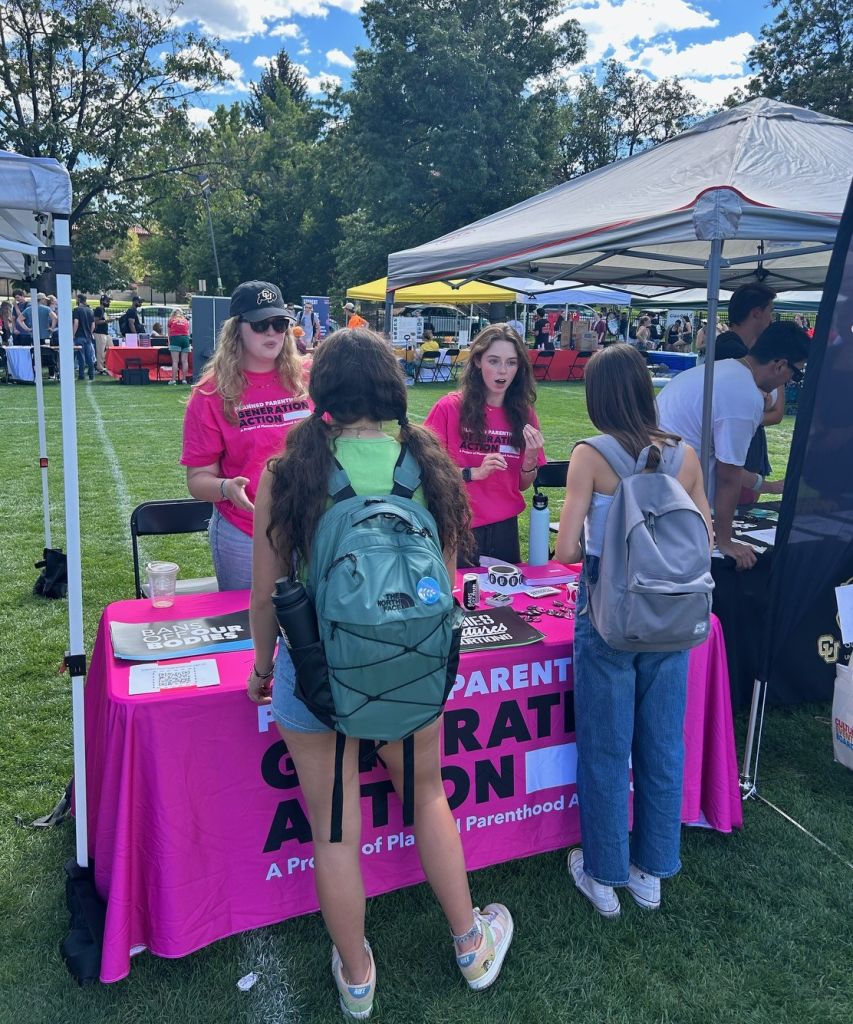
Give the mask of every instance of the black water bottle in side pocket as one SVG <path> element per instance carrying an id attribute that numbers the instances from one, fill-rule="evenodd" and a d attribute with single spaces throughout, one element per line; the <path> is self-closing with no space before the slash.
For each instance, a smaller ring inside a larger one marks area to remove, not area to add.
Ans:
<path id="1" fill-rule="evenodd" d="M 272 600 L 280 631 L 294 666 L 296 678 L 295 694 L 317 718 L 332 728 L 334 723 L 334 708 L 328 683 L 328 673 L 323 646 L 320 640 L 316 611 L 304 585 L 296 579 L 283 577 L 276 581 Z"/>

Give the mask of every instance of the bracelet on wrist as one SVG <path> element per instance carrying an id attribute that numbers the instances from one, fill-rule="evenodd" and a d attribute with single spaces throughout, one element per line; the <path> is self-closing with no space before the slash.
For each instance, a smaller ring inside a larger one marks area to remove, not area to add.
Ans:
<path id="1" fill-rule="evenodd" d="M 254 664 L 253 666 L 253 672 L 256 677 L 262 680 L 268 679 L 272 677 L 274 673 L 274 664 L 267 673 L 263 673 L 259 672 Z"/>
<path id="2" fill-rule="evenodd" d="M 529 468 L 522 466 L 520 471 L 523 473 L 531 473 L 537 471 L 537 465 L 535 464 Z"/>
<path id="3" fill-rule="evenodd" d="M 220 482 L 220 494 L 222 500 L 228 500 L 225 492 L 225 486 L 228 481 L 228 478 L 223 478 Z"/>

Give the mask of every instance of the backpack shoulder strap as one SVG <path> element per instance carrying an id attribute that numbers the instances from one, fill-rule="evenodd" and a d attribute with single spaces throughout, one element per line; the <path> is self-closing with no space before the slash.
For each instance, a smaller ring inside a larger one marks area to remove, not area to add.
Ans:
<path id="1" fill-rule="evenodd" d="M 633 475 L 638 471 L 635 461 L 614 438 L 606 434 L 602 434 L 585 439 L 577 443 L 588 445 L 597 451 L 607 462 L 621 480 Z"/>
<path id="2" fill-rule="evenodd" d="M 394 486 L 390 494 L 411 499 L 422 482 L 422 476 L 420 467 L 416 460 L 409 450 L 407 444 L 402 444 L 400 453 L 393 472 Z"/>
<path id="3" fill-rule="evenodd" d="M 334 458 L 335 467 L 330 473 L 328 485 L 328 493 L 333 502 L 336 503 L 357 496 L 346 471 L 337 458 Z"/>
<path id="4" fill-rule="evenodd" d="M 683 464 L 685 451 L 685 445 L 683 441 L 679 441 L 677 445 L 664 444 L 661 449 L 661 458 L 657 470 L 671 476 L 677 476 Z"/>

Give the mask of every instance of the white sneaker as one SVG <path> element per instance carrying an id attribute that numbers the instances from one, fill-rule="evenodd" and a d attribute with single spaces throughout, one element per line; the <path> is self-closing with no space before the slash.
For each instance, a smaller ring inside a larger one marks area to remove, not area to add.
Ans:
<path id="1" fill-rule="evenodd" d="M 645 909 L 652 910 L 658 909 L 661 903 L 660 886 L 660 879 L 643 872 L 632 864 L 629 867 L 629 877 L 627 888 L 638 905 Z"/>
<path id="2" fill-rule="evenodd" d="M 354 985 L 344 978 L 341 958 L 335 946 L 332 947 L 331 969 L 338 990 L 340 1007 L 345 1017 L 360 1020 L 368 1019 L 372 1011 L 376 985 L 376 968 L 371 948 L 365 939 L 364 947 L 369 957 L 370 965 L 368 976 L 364 982 Z"/>
<path id="3" fill-rule="evenodd" d="M 584 869 L 584 862 L 582 849 L 576 848 L 570 851 L 568 859 L 568 867 L 577 888 L 591 903 L 596 910 L 605 918 L 614 918 L 620 915 L 621 909 L 618 897 L 613 887 L 598 882 L 587 875 Z"/>

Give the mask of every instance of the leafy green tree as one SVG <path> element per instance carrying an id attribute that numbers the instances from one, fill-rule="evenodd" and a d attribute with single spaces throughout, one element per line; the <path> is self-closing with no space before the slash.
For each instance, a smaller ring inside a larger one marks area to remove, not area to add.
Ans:
<path id="1" fill-rule="evenodd" d="M 223 80 L 221 60 L 212 41 L 176 29 L 171 20 L 180 3 L 176 0 L 154 5 L 134 5 L 122 0 L 4 0 L 0 7 L 0 147 L 29 156 L 54 158 L 66 166 L 72 178 L 74 205 L 71 216 L 76 257 L 86 275 L 98 276 L 96 251 L 111 244 L 137 219 L 147 186 L 174 166 L 170 159 L 174 140 L 189 129 L 183 109 L 194 95 Z M 82 230 L 81 221 L 91 215 L 100 225 L 98 230 Z"/>
<path id="2" fill-rule="evenodd" d="M 324 164 L 322 138 L 325 116 L 318 106 L 280 81 L 258 93 L 249 104 L 217 108 L 206 129 L 194 133 L 189 143 L 199 159 L 203 153 L 209 179 L 211 215 L 224 285 L 229 292 L 239 281 L 253 278 L 270 279 L 280 284 L 291 299 L 327 287 L 332 268 L 332 252 L 339 235 L 340 205 L 332 193 Z M 181 173 L 170 176 L 150 208 L 150 224 L 153 234 L 147 249 L 152 265 L 152 282 L 158 289 L 177 284 L 194 291 L 200 278 L 215 279 L 209 228 L 195 173 Z"/>
<path id="3" fill-rule="evenodd" d="M 579 85 L 565 96 L 558 115 L 559 135 L 556 175 L 559 180 L 566 180 L 658 144 L 682 132 L 696 120 L 700 104 L 697 98 L 687 91 L 678 78 L 667 78 L 654 82 L 640 72 L 630 71 L 617 61 L 607 61 L 600 85 L 591 73 L 583 76 Z"/>
<path id="4" fill-rule="evenodd" d="M 267 126 L 267 113 L 264 100 L 268 100 L 275 104 L 282 90 L 286 91 L 294 102 L 304 106 L 309 105 L 307 82 L 303 74 L 290 58 L 286 50 L 282 49 L 264 70 L 259 80 L 250 84 L 251 98 L 246 105 L 245 113 L 247 121 L 260 129 Z"/>
<path id="5" fill-rule="evenodd" d="M 337 272 L 347 283 L 384 274 L 388 252 L 420 243 L 531 195 L 549 183 L 555 155 L 551 125 L 556 101 L 556 72 L 583 58 L 586 37 L 573 19 L 556 29 L 548 27 L 560 11 L 559 0 L 366 0 L 361 17 L 371 48 L 357 50 L 351 88 L 332 96 L 333 125 L 328 134 L 328 164 L 347 215 L 341 223 L 346 233 L 337 253 Z"/>
<path id="6" fill-rule="evenodd" d="M 726 101 L 730 105 L 761 96 L 820 111 L 849 121 L 853 119 L 853 18 L 849 2 L 835 0 L 770 0 L 770 5 L 779 11 L 771 25 L 762 26 L 760 42 L 749 52 L 748 64 L 756 73 L 744 92 L 736 92 Z"/>

